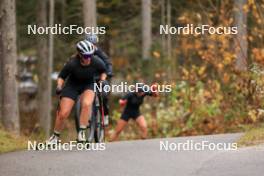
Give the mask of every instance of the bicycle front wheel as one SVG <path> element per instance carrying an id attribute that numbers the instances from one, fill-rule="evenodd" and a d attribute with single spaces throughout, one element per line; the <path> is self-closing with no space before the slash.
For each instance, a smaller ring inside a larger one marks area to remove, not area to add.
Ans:
<path id="1" fill-rule="evenodd" d="M 89 121 L 89 126 L 88 124 L 86 133 L 87 141 L 87 142 L 92 143 L 94 139 L 94 135 L 96 126 L 96 118 L 93 112 L 92 115 L 92 116 L 90 120 Z M 76 103 L 76 108 L 75 119 L 75 123 L 77 134 L 80 130 L 80 118 L 81 106 L 80 99 L 78 99 Z"/>
<path id="2" fill-rule="evenodd" d="M 100 112 L 99 108 L 97 108 L 96 117 L 97 117 L 96 120 L 96 126 L 94 136 L 95 142 L 98 143 L 104 142 L 105 136 L 104 126 L 102 120 L 102 114 Z"/>
<path id="3" fill-rule="evenodd" d="M 96 118 L 96 113 L 95 109 L 97 108 L 92 108 L 94 109 L 92 113 L 91 119 L 89 121 L 89 125 L 87 131 L 87 141 L 90 143 L 92 143 L 95 138 L 96 134 L 96 122 L 97 116 Z M 96 140 L 95 141 L 96 143 Z"/>

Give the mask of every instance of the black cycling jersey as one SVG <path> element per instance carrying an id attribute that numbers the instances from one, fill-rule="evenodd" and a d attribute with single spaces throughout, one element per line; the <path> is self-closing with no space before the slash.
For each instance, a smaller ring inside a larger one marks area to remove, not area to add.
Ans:
<path id="1" fill-rule="evenodd" d="M 78 59 L 76 55 L 75 57 L 70 59 L 63 68 L 59 75 L 59 78 L 66 80 L 65 86 L 63 88 L 61 93 L 61 97 L 66 97 L 70 98 L 75 101 L 78 97 L 78 96 L 84 92 L 84 91 L 89 90 L 95 91 L 94 88 L 94 84 L 95 80 L 94 77 L 97 76 L 102 73 L 106 71 L 105 65 L 102 60 L 95 56 L 92 56 L 91 62 L 90 65 L 85 66 L 81 65 L 79 57 Z"/>
<path id="2" fill-rule="evenodd" d="M 144 92 L 144 94 L 140 96 L 136 93 L 134 92 L 132 92 L 127 94 L 122 98 L 120 99 L 125 100 L 127 100 L 126 106 L 121 116 L 121 119 L 128 121 L 130 117 L 131 118 L 136 119 L 141 114 L 140 111 L 140 107 L 144 100 L 145 96 L 152 96 L 152 93 L 150 92 Z"/>
<path id="3" fill-rule="evenodd" d="M 98 47 L 97 46 L 94 54 L 95 55 L 102 59 L 106 66 L 106 71 L 107 75 L 112 75 L 112 64 L 110 59 L 102 49 Z"/>
<path id="4" fill-rule="evenodd" d="M 80 56 L 76 56 L 68 61 L 60 72 L 59 77 L 66 81 L 67 78 L 67 83 L 80 84 L 82 85 L 85 84 L 93 83 L 94 81 L 94 77 L 104 72 L 106 72 L 106 67 L 104 63 L 96 56 L 92 56 L 91 63 L 90 65 L 85 66 L 81 65 L 79 57 Z"/>

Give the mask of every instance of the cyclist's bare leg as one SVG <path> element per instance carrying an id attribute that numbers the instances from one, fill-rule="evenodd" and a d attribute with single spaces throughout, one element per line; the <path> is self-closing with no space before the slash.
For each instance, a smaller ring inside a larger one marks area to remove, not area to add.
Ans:
<path id="1" fill-rule="evenodd" d="M 92 111 L 92 106 L 94 99 L 95 93 L 91 90 L 86 90 L 86 92 L 85 90 L 81 96 L 81 109 L 80 120 L 80 124 L 81 128 L 83 125 L 83 127 L 88 125 L 88 121 L 91 115 Z"/>
<path id="2" fill-rule="evenodd" d="M 61 132 L 63 128 L 63 124 L 64 120 L 68 117 L 74 104 L 74 100 L 70 99 L 72 98 L 63 97 L 62 99 L 61 97 L 59 108 L 57 111 L 56 115 L 56 119 L 55 124 L 54 131 Z"/>
<path id="3" fill-rule="evenodd" d="M 126 126 L 128 122 L 122 119 L 120 119 L 119 121 L 118 119 L 117 125 L 115 129 L 115 131 L 111 137 L 110 141 L 114 141 L 117 140 L 117 139 L 119 135 L 125 127 Z"/>
<path id="4" fill-rule="evenodd" d="M 142 139 L 146 139 L 147 137 L 147 124 L 145 119 L 143 115 L 140 115 L 136 120 L 136 122 L 140 128 L 141 132 L 141 137 Z"/>

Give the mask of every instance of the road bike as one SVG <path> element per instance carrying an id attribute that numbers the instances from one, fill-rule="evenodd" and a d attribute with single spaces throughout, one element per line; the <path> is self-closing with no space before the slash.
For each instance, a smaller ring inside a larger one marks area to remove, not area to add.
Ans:
<path id="1" fill-rule="evenodd" d="M 93 103 L 92 110 L 92 114 L 90 118 L 88 127 L 87 128 L 87 135 L 86 133 L 87 138 L 87 142 L 90 143 L 94 142 L 99 143 L 104 142 L 105 138 L 105 131 L 104 118 L 104 114 L 103 97 L 102 92 L 97 89 L 95 92 L 95 97 Z M 75 118 L 75 122 L 77 133 L 79 132 L 80 128 L 80 121 L 81 103 L 80 98 L 78 98 L 75 108 L 76 109 Z"/>

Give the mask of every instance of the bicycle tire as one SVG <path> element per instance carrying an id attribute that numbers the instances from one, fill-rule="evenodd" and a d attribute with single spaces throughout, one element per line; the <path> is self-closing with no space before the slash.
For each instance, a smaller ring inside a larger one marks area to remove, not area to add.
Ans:
<path id="1" fill-rule="evenodd" d="M 105 137 L 103 124 L 102 121 L 102 115 L 99 109 L 97 108 L 96 124 L 95 133 L 95 137 L 94 135 L 95 139 L 94 137 L 96 143 L 99 143 L 104 142 L 104 137 Z"/>
<path id="2" fill-rule="evenodd" d="M 80 122 L 79 124 L 80 120 L 80 111 L 81 107 L 80 100 L 78 97 L 75 107 L 75 115 L 74 113 L 75 126 L 77 134 L 78 134 L 78 133 L 80 129 Z"/>
<path id="3" fill-rule="evenodd" d="M 95 116 L 93 115 L 92 114 L 91 120 L 89 122 L 89 126 L 87 130 L 87 136 L 86 134 L 87 138 L 88 143 L 92 143 L 94 141 L 94 137 L 96 126 Z"/>
<path id="4" fill-rule="evenodd" d="M 98 106 L 95 107 L 98 107 L 94 110 L 96 110 L 96 121 L 95 138 L 95 142 L 99 143 L 104 142 L 105 136 L 104 126 L 103 117 L 102 117 L 104 113 L 103 104 L 102 95 L 97 98 L 99 98 L 98 101 L 99 99 L 98 103 L 99 102 Z"/>

